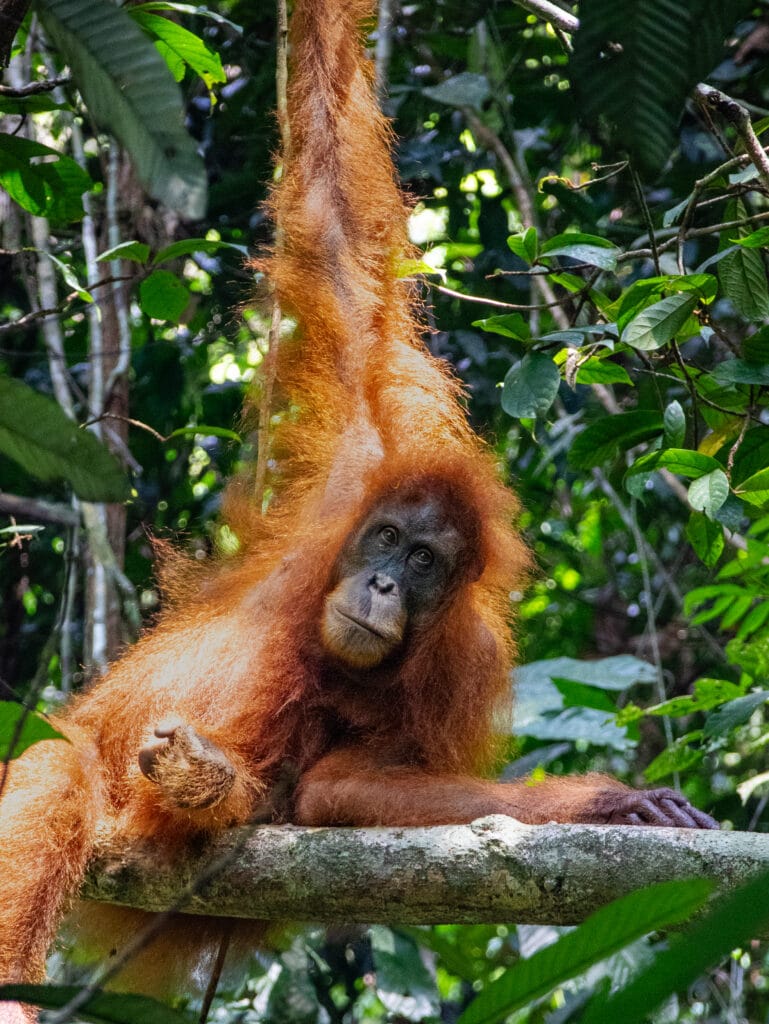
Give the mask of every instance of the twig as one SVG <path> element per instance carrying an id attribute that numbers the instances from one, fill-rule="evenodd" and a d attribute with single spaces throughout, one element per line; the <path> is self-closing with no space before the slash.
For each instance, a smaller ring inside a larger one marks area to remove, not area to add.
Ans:
<path id="1" fill-rule="evenodd" d="M 116 420 L 145 431 L 149 433 L 159 441 L 164 443 L 171 439 L 171 435 L 165 436 L 160 433 L 154 428 L 143 422 L 130 417 L 114 413 L 104 412 L 98 417 L 86 421 L 82 426 L 87 427 L 104 420 Z"/>
<path id="2" fill-rule="evenodd" d="M 4 96 L 10 98 L 23 98 L 54 90 L 58 87 L 64 85 L 69 84 L 72 79 L 68 76 L 64 76 L 56 78 L 32 83 L 22 87 L 16 87 L 0 85 L 0 96 Z"/>
<path id="3" fill-rule="evenodd" d="M 199 1018 L 199 1024 L 206 1024 L 211 1006 L 218 986 L 229 947 L 234 926 L 234 920 L 223 925 L 223 931 L 216 957 L 202 1002 Z"/>
<path id="4" fill-rule="evenodd" d="M 29 520 L 76 527 L 80 525 L 80 518 L 77 512 L 68 505 L 31 498 L 23 497 L 0 491 L 0 513 L 4 513 L 25 521 Z"/>
<path id="5" fill-rule="evenodd" d="M 554 301 L 540 304 L 519 304 L 509 303 L 484 297 L 469 295 L 436 283 L 429 282 L 432 287 L 444 294 L 449 296 L 476 303 L 489 305 L 494 307 L 520 311 L 527 311 L 539 309 L 545 309 L 554 306 L 561 306 L 568 296 L 561 300 L 555 299 Z"/>
<path id="6" fill-rule="evenodd" d="M 750 413 L 745 415 L 739 435 L 730 449 L 727 461 L 727 472 L 731 473 L 736 455 L 743 441 L 751 419 Z"/>
<path id="7" fill-rule="evenodd" d="M 573 33 L 579 28 L 579 20 L 575 17 L 548 0 L 516 0 L 519 6 L 540 18 L 551 23 L 555 27 L 566 33 Z"/>
<path id="8" fill-rule="evenodd" d="M 686 232 L 686 239 L 706 236 L 734 228 L 740 228 L 758 221 L 763 221 L 769 219 L 769 212 L 764 212 L 751 214 L 746 217 L 698 228 L 692 228 Z M 675 228 L 663 229 L 655 232 L 655 239 L 665 238 L 667 235 L 667 240 L 657 245 L 657 252 L 661 254 L 674 248 L 678 243 L 679 230 Z M 617 262 L 625 262 L 633 259 L 652 258 L 652 249 L 644 249 L 628 250 L 617 255 Z"/>
<path id="9" fill-rule="evenodd" d="M 659 258 L 653 224 L 646 200 L 643 190 L 640 178 L 633 164 L 629 162 L 628 167 L 636 196 L 647 231 L 652 252 L 652 259 L 655 269 L 656 276 L 660 274 Z"/>

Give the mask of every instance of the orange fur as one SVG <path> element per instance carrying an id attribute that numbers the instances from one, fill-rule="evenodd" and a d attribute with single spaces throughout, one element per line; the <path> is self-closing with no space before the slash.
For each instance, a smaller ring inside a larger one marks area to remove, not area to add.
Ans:
<path id="1" fill-rule="evenodd" d="M 225 518 L 241 540 L 241 554 L 200 575 L 170 580 L 176 600 L 155 627 L 95 686 L 72 702 L 59 724 L 72 741 L 34 745 L 12 767 L 0 810 L 0 981 L 38 979 L 61 910 L 78 888 L 98 822 L 128 840 L 153 836 L 171 855 L 188 837 L 248 821 L 291 761 L 301 776 L 292 818 L 311 823 L 404 824 L 467 821 L 489 811 L 512 813 L 529 822 L 607 820 L 624 786 L 598 777 L 502 786 L 481 780 L 496 757 L 496 733 L 508 698 L 511 657 L 509 592 L 523 585 L 530 561 L 513 526 L 516 500 L 498 480 L 493 457 L 470 429 L 459 401 L 461 388 L 444 365 L 424 351 L 411 286 L 398 276 L 398 265 L 409 253 L 405 207 L 389 157 L 390 131 L 373 101 L 370 68 L 358 40 L 358 21 L 370 13 L 370 0 L 298 0 L 292 22 L 291 155 L 270 206 L 286 243 L 264 262 L 284 310 L 298 321 L 297 337 L 281 347 L 278 383 L 284 411 L 274 446 L 273 502 L 265 517 L 254 506 L 247 477 L 233 483 L 225 499 Z M 436 498 L 454 512 L 474 554 L 463 584 L 445 602 L 437 621 L 410 639 L 408 653 L 391 670 L 375 672 L 376 687 L 337 680 L 325 659 L 318 626 L 338 554 L 355 527 L 376 504 L 395 494 Z M 138 768 L 137 753 L 158 722 L 175 714 L 223 751 L 234 768 L 235 786 L 215 805 L 197 810 L 175 806 Z M 143 916 L 105 907 L 88 913 L 109 948 Z M 203 955 L 212 930 L 198 922 L 180 930 L 199 935 L 192 957 Z M 174 955 L 181 957 L 179 923 L 170 932 Z"/>

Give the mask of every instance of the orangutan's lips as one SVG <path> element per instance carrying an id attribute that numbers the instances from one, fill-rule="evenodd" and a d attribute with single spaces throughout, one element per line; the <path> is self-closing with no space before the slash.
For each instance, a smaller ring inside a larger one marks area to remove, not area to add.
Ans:
<path id="1" fill-rule="evenodd" d="M 392 643 L 392 638 L 380 632 L 374 628 L 368 623 L 342 610 L 336 605 L 335 610 L 339 616 L 349 621 L 379 638 L 389 643 Z"/>

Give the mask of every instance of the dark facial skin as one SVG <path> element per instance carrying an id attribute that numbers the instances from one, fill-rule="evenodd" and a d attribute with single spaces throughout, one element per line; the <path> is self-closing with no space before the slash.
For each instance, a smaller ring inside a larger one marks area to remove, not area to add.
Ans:
<path id="1" fill-rule="evenodd" d="M 387 502 L 374 509 L 343 549 L 337 565 L 337 584 L 326 599 L 321 626 L 325 650 L 352 668 L 365 669 L 376 667 L 399 648 L 408 629 L 416 626 L 438 608 L 458 576 L 465 545 L 462 536 L 449 520 L 439 502 L 427 498 L 421 502 Z"/>

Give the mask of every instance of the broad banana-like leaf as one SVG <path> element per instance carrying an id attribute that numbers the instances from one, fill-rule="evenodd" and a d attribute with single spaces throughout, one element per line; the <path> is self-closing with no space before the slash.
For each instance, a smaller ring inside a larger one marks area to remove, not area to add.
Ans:
<path id="1" fill-rule="evenodd" d="M 185 126 L 181 92 L 166 64 L 152 43 L 127 13 L 109 0 L 36 0 L 36 7 L 47 34 L 71 69 L 73 77 L 93 118 L 112 133 L 128 151 L 140 181 L 150 195 L 190 220 L 204 216 L 206 200 L 206 179 L 204 165 Z"/>

